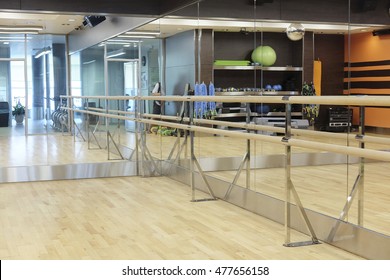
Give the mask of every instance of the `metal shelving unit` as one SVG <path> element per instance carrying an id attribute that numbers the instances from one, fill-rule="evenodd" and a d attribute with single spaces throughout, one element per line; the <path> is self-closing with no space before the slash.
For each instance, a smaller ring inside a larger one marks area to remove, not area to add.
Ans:
<path id="1" fill-rule="evenodd" d="M 286 67 L 274 66 L 267 67 L 263 66 L 228 66 L 214 65 L 214 70 L 254 70 L 273 71 L 291 71 L 291 72 L 295 71 L 300 72 L 298 71 L 303 71 L 303 68 L 301 67 L 285 66 Z"/>

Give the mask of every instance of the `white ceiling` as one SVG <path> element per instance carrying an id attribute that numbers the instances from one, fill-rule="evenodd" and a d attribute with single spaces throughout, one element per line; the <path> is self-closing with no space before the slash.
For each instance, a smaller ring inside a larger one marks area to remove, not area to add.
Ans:
<path id="1" fill-rule="evenodd" d="M 62 35 L 67 34 L 79 27 L 82 23 L 84 19 L 84 15 L 63 15 L 47 13 L 34 14 L 30 13 L 16 13 L 0 12 L 0 26 L 40 26 L 44 29 L 38 33 L 43 34 L 55 34 Z"/>

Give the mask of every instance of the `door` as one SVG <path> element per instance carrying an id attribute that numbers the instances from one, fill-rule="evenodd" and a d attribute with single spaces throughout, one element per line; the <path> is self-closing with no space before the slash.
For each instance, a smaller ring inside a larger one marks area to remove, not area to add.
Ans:
<path id="1" fill-rule="evenodd" d="M 108 87 L 108 96 L 129 96 L 136 97 L 139 93 L 139 65 L 138 60 L 124 59 L 107 59 L 108 79 L 107 83 Z M 132 100 L 125 101 L 121 102 L 112 101 L 108 102 L 110 110 L 122 110 L 127 112 L 129 117 L 133 117 L 136 109 L 136 103 Z M 135 122 L 130 120 L 125 120 L 125 125 L 126 131 L 135 132 Z"/>

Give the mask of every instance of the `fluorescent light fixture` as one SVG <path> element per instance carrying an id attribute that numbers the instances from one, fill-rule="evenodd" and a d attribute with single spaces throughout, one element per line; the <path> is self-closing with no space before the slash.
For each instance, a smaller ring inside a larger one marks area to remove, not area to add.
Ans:
<path id="1" fill-rule="evenodd" d="M 152 36 L 152 35 L 156 36 L 160 35 L 160 32 L 158 31 L 144 31 L 141 30 L 137 31 L 129 31 L 124 34 L 129 35 L 148 35 Z"/>
<path id="2" fill-rule="evenodd" d="M 107 58 L 111 58 L 123 55 L 126 53 L 123 49 L 118 49 L 120 50 L 117 50 L 110 52 L 107 53 Z"/>
<path id="3" fill-rule="evenodd" d="M 135 40 L 116 39 L 112 39 L 105 42 L 108 45 L 129 45 L 131 43 L 139 43 L 139 41 Z"/>
<path id="4" fill-rule="evenodd" d="M 0 33 L 5 33 L 10 34 L 14 33 L 19 34 L 38 34 L 39 32 L 39 31 L 43 30 L 43 27 L 39 26 L 0 26 Z"/>
<path id="5" fill-rule="evenodd" d="M 120 35 L 117 37 L 122 38 L 128 38 L 137 39 L 135 38 L 148 39 L 148 38 L 152 39 L 156 38 L 155 36 L 151 35 Z"/>
<path id="6" fill-rule="evenodd" d="M 35 57 L 36 59 L 51 52 L 51 48 L 49 47 L 45 47 L 41 49 L 35 54 L 34 58 Z"/>
<path id="7" fill-rule="evenodd" d="M 39 34 L 39 32 L 38 31 L 26 30 L 10 31 L 12 30 L 1 30 L 0 28 L 0 34 Z"/>
<path id="8" fill-rule="evenodd" d="M 92 61 L 83 62 L 83 65 L 86 65 L 91 64 L 97 61 L 95 60 L 90 60 Z"/>

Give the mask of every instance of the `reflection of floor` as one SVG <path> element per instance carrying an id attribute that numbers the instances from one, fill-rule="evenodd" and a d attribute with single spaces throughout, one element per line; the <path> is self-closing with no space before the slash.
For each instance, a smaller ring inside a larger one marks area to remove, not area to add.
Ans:
<path id="1" fill-rule="evenodd" d="M 292 180 L 302 202 L 304 207 L 336 218 L 339 218 L 358 173 L 358 165 L 322 165 L 324 166 L 292 167 Z M 388 183 L 390 179 L 389 169 L 390 163 L 370 163 L 365 165 L 364 192 L 364 227 L 390 236 L 390 192 L 388 188 Z M 282 168 L 272 168 L 268 169 L 251 170 L 250 189 L 254 190 L 279 199 L 285 200 L 285 170 Z M 232 183 L 236 171 L 224 171 L 222 172 L 212 172 L 208 174 Z M 357 211 L 358 196 L 356 196 L 346 220 L 357 225 Z M 244 187 L 246 186 L 246 173 L 242 172 L 237 184 Z"/>
<path id="2" fill-rule="evenodd" d="M 2 156 L 0 160 L 0 166 L 43 165 L 107 161 L 107 151 L 103 149 L 88 149 L 88 142 L 74 141 L 73 137 L 60 132 L 24 137 L 24 126 L 14 126 L 10 128 L 0 128 L 0 148 Z M 305 207 L 334 217 L 338 217 L 355 180 L 357 173 L 357 165 L 329 165 L 316 167 L 297 167 L 292 170 L 292 179 Z M 71 258 L 78 256 L 83 257 L 84 252 L 75 252 L 76 249 L 63 249 L 66 243 L 65 235 L 69 234 L 79 239 L 80 245 L 85 242 L 91 243 L 90 239 L 95 240 L 97 249 L 88 244 L 88 258 L 109 258 L 114 256 L 102 253 L 111 241 L 117 255 L 125 257 L 124 251 L 116 247 L 118 236 L 102 233 L 99 228 L 105 227 L 100 219 L 105 214 L 96 214 L 96 222 L 84 223 L 82 232 L 59 232 L 60 237 L 48 240 L 43 247 L 35 246 L 33 239 L 27 237 L 21 246 L 32 251 L 33 257 L 48 258 L 52 257 Z M 365 192 L 365 213 L 364 223 L 365 227 L 390 235 L 390 194 L 387 186 L 390 179 L 388 163 L 370 163 L 366 165 Z M 93 189 L 107 193 L 107 197 L 100 200 L 112 201 L 109 207 L 102 201 L 102 209 L 109 208 L 117 203 L 117 199 L 127 201 L 132 194 L 122 189 L 122 184 L 129 185 L 148 186 L 148 179 L 144 181 L 139 178 L 121 179 L 78 180 L 70 185 L 67 181 L 59 182 L 17 184 L 25 190 L 33 186 L 34 193 L 49 196 L 41 199 L 53 202 L 41 205 L 45 211 L 53 211 L 59 203 L 66 203 L 66 197 L 54 198 L 52 186 L 76 187 L 83 195 L 86 185 L 92 184 Z M 246 140 L 218 136 L 206 137 L 195 137 L 195 153 L 198 158 L 217 157 L 242 157 L 246 150 Z M 282 199 L 284 195 L 284 168 L 251 170 L 251 189 Z M 267 257 L 254 249 L 239 253 L 227 253 L 218 247 L 221 253 L 218 257 L 231 258 L 281 258 L 286 254 L 286 258 L 353 258 L 339 253 L 325 255 L 315 254 L 292 255 L 280 248 L 274 249 L 270 245 L 270 251 L 276 251 L 274 255 Z M 157 158 L 166 159 L 175 143 L 176 137 L 147 134 L 146 141 L 151 154 Z M 257 141 L 251 144 L 251 150 L 254 155 L 273 154 L 284 154 L 284 146 Z M 185 258 L 217 258 L 217 254 L 201 248 L 208 239 L 206 237 L 196 243 L 193 255 L 186 251 L 174 252 Z M 134 134 L 126 132 L 123 127 L 117 132 L 113 126 L 112 133 L 119 143 L 134 148 L 135 142 Z M 160 249 L 147 253 L 140 249 L 135 257 L 142 256 L 146 258 L 172 258 L 171 254 L 163 254 Z M 44 234 L 50 235 L 65 223 L 72 231 L 79 218 L 74 217 L 56 224 Z M 235 171 L 226 171 L 222 172 L 209 172 L 215 176 L 231 182 L 235 175 Z M 10 197 L 8 192 L 15 191 L 14 196 L 24 196 L 6 184 L 1 184 L 0 192 L 6 190 L 5 197 Z M 5 254 L 0 247 L 0 258 L 4 253 L 6 258 L 24 258 L 10 248 Z M 74 211 L 84 219 L 88 220 L 90 216 L 83 216 L 76 204 L 66 211 L 66 215 Z M 356 200 L 347 221 L 356 223 Z M 10 206 L 15 216 L 22 215 L 25 209 L 16 210 L 11 207 L 22 207 L 20 203 Z M 159 228 L 146 229 L 145 235 L 159 235 Z M 245 172 L 242 172 L 237 185 L 245 186 Z M 55 217 L 48 214 L 37 218 L 44 222 L 47 218 L 50 222 Z M 29 230 L 30 223 L 17 225 L 21 231 Z M 4 215 L 0 215 L 0 226 L 9 225 L 7 219 L 1 220 Z M 164 185 L 166 178 L 159 178 L 155 185 Z M 180 189 L 181 185 L 169 180 L 168 184 Z M 115 188 L 114 193 L 106 189 L 108 183 Z M 88 208 L 86 201 L 80 200 L 80 207 Z M 169 229 L 162 229 L 162 234 L 175 238 L 169 235 Z M 221 229 L 217 230 L 225 233 L 228 227 L 221 224 Z M 258 248 L 249 241 L 245 247 Z M 245 231 L 230 234 L 236 238 Z M 211 209 L 211 211 L 234 211 L 223 209 Z M 293 152 L 310 151 L 302 149 L 294 149 Z M 30 207 L 28 203 L 31 198 L 26 197 L 26 207 Z M 168 194 L 174 190 L 162 188 Z M 130 230 L 134 230 L 131 225 L 124 225 Z M 53 249 L 53 242 L 60 247 Z M 178 221 L 174 221 L 172 226 L 177 226 Z M 130 241 L 126 239 L 127 245 L 132 246 Z M 319 141 L 330 142 L 328 138 Z M 278 247 L 284 241 L 278 240 Z M 142 234 L 134 236 L 142 239 Z M 187 157 L 190 151 L 187 145 Z M 173 211 L 166 215 L 175 215 Z M 178 204 L 178 202 L 172 201 L 169 203 Z M 180 226 L 189 227 L 186 223 Z M 172 246 L 169 242 L 164 246 Z M 185 140 L 181 137 L 180 144 Z M 100 136 L 104 139 L 104 132 Z M 200 224 L 200 229 L 205 225 Z"/>
<path id="3" fill-rule="evenodd" d="M 329 245 L 325 244 L 295 248 L 284 247 L 284 226 L 219 200 L 199 203 L 190 202 L 190 192 L 189 187 L 164 177 L 145 178 L 137 177 L 120 178 L 4 184 L 0 184 L 0 259 L 116 259 L 131 260 L 154 259 L 189 260 L 206 259 L 248 259 L 252 260 L 273 259 L 285 260 L 298 259 L 359 259 L 359 257 Z M 302 238 L 300 234 L 292 231 L 292 238 Z"/>

